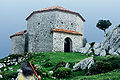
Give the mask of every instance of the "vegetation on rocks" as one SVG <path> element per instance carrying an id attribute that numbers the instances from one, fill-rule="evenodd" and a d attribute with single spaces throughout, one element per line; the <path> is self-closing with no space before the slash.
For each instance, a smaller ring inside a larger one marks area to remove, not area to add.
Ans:
<path id="1" fill-rule="evenodd" d="M 54 71 L 53 76 L 59 78 L 65 78 L 69 76 L 70 74 L 71 76 L 71 69 L 70 68 L 60 67 L 58 69 Z"/>

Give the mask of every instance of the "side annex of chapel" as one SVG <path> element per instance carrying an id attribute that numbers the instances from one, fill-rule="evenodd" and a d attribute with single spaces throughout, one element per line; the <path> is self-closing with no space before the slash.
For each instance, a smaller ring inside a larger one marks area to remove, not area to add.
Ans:
<path id="1" fill-rule="evenodd" d="M 54 51 L 71 52 L 79 52 L 79 50 L 82 46 L 83 48 L 83 37 L 84 29 L 83 25 L 85 21 L 85 20 L 79 13 L 68 10 L 63 8 L 64 7 L 56 6 L 51 6 L 53 7 L 44 8 L 44 9 L 32 12 L 26 19 L 27 23 L 27 30 L 25 30 L 21 32 L 15 34 L 11 36 L 10 35 L 12 45 L 12 49 L 11 54 L 19 54 L 27 52 L 50 52 Z"/>

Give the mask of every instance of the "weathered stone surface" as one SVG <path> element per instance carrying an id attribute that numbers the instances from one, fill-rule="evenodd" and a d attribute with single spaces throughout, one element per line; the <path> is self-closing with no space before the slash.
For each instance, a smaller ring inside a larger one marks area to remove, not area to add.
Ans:
<path id="1" fill-rule="evenodd" d="M 68 63 L 66 63 L 65 68 L 69 68 L 70 64 Z"/>
<path id="2" fill-rule="evenodd" d="M 98 48 L 94 50 L 94 54 L 97 55 L 99 55 L 101 51 L 101 50 L 102 49 Z"/>
<path id="3" fill-rule="evenodd" d="M 6 69 L 5 67 L 4 71 L 8 70 Z"/>
<path id="4" fill-rule="evenodd" d="M 19 63 L 15 62 L 15 66 L 16 65 Z"/>
<path id="5" fill-rule="evenodd" d="M 83 37 L 79 35 L 75 35 L 63 33 L 53 32 L 53 51 L 59 51 L 64 52 L 64 42 L 66 38 L 69 38 L 71 41 L 71 49 L 72 47 L 71 51 L 74 52 L 79 52 L 81 47 L 83 46 L 82 43 L 83 45 L 82 41 L 84 41 L 82 39 Z"/>
<path id="6" fill-rule="evenodd" d="M 100 48 L 96 48 L 95 50 L 94 48 L 94 54 L 98 56 L 106 56 L 106 51 L 105 50 Z"/>
<path id="7" fill-rule="evenodd" d="M 119 55 L 120 53 L 120 49 L 119 47 L 116 51 Z"/>
<path id="8" fill-rule="evenodd" d="M 11 47 L 12 51 L 11 49 L 11 54 L 19 54 L 24 53 L 25 47 L 25 36 L 23 35 L 19 36 L 16 36 L 11 38 L 11 45 L 12 45 Z"/>
<path id="9" fill-rule="evenodd" d="M 95 50 L 100 47 L 100 43 L 95 43 L 93 46 L 93 50 Z"/>
<path id="10" fill-rule="evenodd" d="M 86 43 L 86 46 L 82 48 L 80 48 L 80 51 L 81 53 L 94 53 L 95 55 L 98 55 L 98 56 L 105 56 L 106 55 L 106 51 L 105 50 L 101 48 L 101 46 L 100 43 L 95 43 L 94 41 L 93 43 Z M 92 46 L 91 44 L 93 44 Z M 94 43 L 94 44 L 93 43 Z"/>
<path id="11" fill-rule="evenodd" d="M 106 54 L 116 55 L 120 55 L 120 27 L 118 26 L 119 27 L 114 27 L 108 32 L 104 38 L 104 40 L 100 43 L 95 43 L 92 48 L 92 46 L 91 46 L 87 48 L 87 46 L 83 47 L 85 48 L 80 48 L 80 52 L 85 53 L 91 53 L 89 52 L 96 54 L 94 55 L 102 56 L 106 56 Z"/>
<path id="12" fill-rule="evenodd" d="M 1 62 L 0 64 L 0 68 L 4 67 L 3 66 Z"/>
<path id="13" fill-rule="evenodd" d="M 86 43 L 86 46 L 82 48 L 80 48 L 79 52 L 84 53 L 92 52 L 90 51 L 91 45 L 88 43 Z"/>
<path id="14" fill-rule="evenodd" d="M 13 71 L 13 68 L 11 67 L 7 68 L 12 71 Z"/>
<path id="15" fill-rule="evenodd" d="M 22 73 L 22 71 L 23 70 L 19 69 L 17 71 Z"/>
<path id="16" fill-rule="evenodd" d="M 0 78 L 3 78 L 2 74 L 1 76 L 0 74 Z"/>
<path id="17" fill-rule="evenodd" d="M 106 56 L 106 52 L 103 48 L 100 52 L 99 56 Z"/>
<path id="18" fill-rule="evenodd" d="M 10 63 L 6 63 L 6 65 L 10 65 Z"/>
<path id="19" fill-rule="evenodd" d="M 14 36 L 9 38 L 11 38 L 11 44 L 12 42 L 11 47 L 11 54 L 21 54 L 27 52 L 26 50 L 28 49 L 28 45 L 26 45 L 27 41 L 27 39 L 26 41 L 28 34 L 27 36 L 27 31 L 25 29 L 24 31 L 17 33 L 11 36 Z"/>
<path id="20" fill-rule="evenodd" d="M 120 55 L 116 52 L 112 52 L 114 53 L 111 53 L 111 55 Z"/>
<path id="21" fill-rule="evenodd" d="M 107 34 L 101 44 L 101 47 L 109 52 L 108 54 L 112 54 L 111 55 L 115 52 L 116 52 L 119 47 L 120 49 L 120 27 L 113 27 Z M 118 54 L 118 53 L 117 52 L 117 54 Z"/>
<path id="22" fill-rule="evenodd" d="M 85 38 L 83 38 L 83 47 L 85 47 L 87 42 L 87 39 Z"/>
<path id="23" fill-rule="evenodd" d="M 88 57 L 90 58 L 87 58 L 83 60 L 78 63 L 76 63 L 73 67 L 73 71 L 75 71 L 79 69 L 85 70 L 83 69 L 89 69 L 94 63 L 93 57 Z"/>
<path id="24" fill-rule="evenodd" d="M 5 67 L 7 66 L 3 63 L 2 62 L 3 67 Z"/>
<path id="25" fill-rule="evenodd" d="M 53 72 L 54 71 L 49 71 L 49 75 L 50 73 L 52 76 Z"/>

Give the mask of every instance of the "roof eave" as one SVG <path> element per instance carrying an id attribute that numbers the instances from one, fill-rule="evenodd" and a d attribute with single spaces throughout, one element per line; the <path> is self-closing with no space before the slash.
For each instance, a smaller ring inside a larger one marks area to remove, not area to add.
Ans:
<path id="1" fill-rule="evenodd" d="M 27 30 L 26 30 L 19 32 L 10 36 L 10 38 L 17 36 L 20 36 L 27 32 Z M 21 32 L 22 32 L 22 33 L 21 34 Z"/>
<path id="2" fill-rule="evenodd" d="M 70 34 L 83 36 L 84 35 L 80 34 L 70 33 L 62 31 L 51 31 L 54 32 L 65 33 Z"/>
<path id="3" fill-rule="evenodd" d="M 67 12 L 78 15 L 82 20 L 84 23 L 85 21 L 85 20 L 79 13 L 70 11 L 58 9 L 56 7 L 55 9 L 51 9 L 39 11 L 34 11 L 26 18 L 26 22 L 33 14 L 43 12 L 56 10 L 61 11 Z"/>
<path id="4" fill-rule="evenodd" d="M 10 36 L 10 40 L 11 39 L 16 36 L 20 36 L 24 34 L 20 34 L 18 35 L 14 35 Z"/>

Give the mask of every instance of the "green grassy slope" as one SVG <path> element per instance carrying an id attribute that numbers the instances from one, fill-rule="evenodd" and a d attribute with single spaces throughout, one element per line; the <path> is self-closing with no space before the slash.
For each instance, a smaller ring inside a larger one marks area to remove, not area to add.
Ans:
<path id="1" fill-rule="evenodd" d="M 54 67 L 57 63 L 63 61 L 67 63 L 68 62 L 72 63 L 73 64 L 74 64 L 80 61 L 81 60 L 86 58 L 90 56 L 86 56 L 85 54 L 75 53 L 68 53 L 58 52 L 52 53 L 54 52 L 49 52 L 47 53 L 35 53 L 32 55 L 32 59 L 29 60 L 32 61 L 33 64 L 37 64 L 43 67 L 46 63 L 46 62 L 52 64 L 50 65 L 52 66 L 45 69 L 49 70 Z"/>
<path id="2" fill-rule="evenodd" d="M 34 53 L 30 53 L 30 55 L 27 60 L 28 61 L 35 65 L 37 65 L 36 67 L 42 70 L 42 73 L 47 73 L 55 67 L 56 65 L 57 64 L 62 61 L 66 63 L 68 62 L 72 65 L 70 67 L 72 70 L 72 66 L 76 63 L 86 58 L 90 57 L 92 56 L 86 56 L 86 54 L 78 53 L 71 53 L 55 52 L 54 52 L 36 53 L 38 52 Z M 85 76 L 86 72 L 87 71 L 82 71 L 82 70 L 74 72 L 72 72 L 72 74 L 68 77 L 67 77 L 64 79 L 62 80 L 119 80 L 120 78 L 120 71 L 119 69 L 115 69 L 117 70 L 114 70 L 110 72 L 102 74 L 93 75 L 87 76 Z M 19 69 L 20 69 L 22 62 L 17 65 L 13 65 L 7 66 L 4 68 L 2 68 L 0 74 L 3 74 L 1 75 L 6 76 L 6 79 L 5 78 L 0 80 L 4 80 L 11 80 L 12 77 L 16 76 L 18 72 L 16 71 Z M 101 57 L 94 56 L 94 58 L 95 60 L 106 61 L 108 60 L 112 62 L 112 61 L 116 62 L 117 61 L 114 58 L 119 58 L 120 58 L 120 56 L 113 56 L 115 57 L 113 58 L 114 57 L 109 56 Z M 52 76 L 47 76 L 49 77 L 43 76 L 44 78 L 44 80 L 53 80 Z M 8 56 L 12 58 L 10 59 L 14 59 L 17 57 L 14 55 L 10 55 L 12 56 Z M 4 62 L 4 60 L 8 58 L 8 57 L 2 59 L 1 58 L 0 63 L 3 62 Z M 27 54 L 23 54 L 21 55 L 16 55 L 19 56 L 23 57 Z M 11 70 L 7 69 L 10 68 L 9 67 L 14 69 Z M 54 79 L 57 80 L 59 79 Z M 43 80 L 43 78 L 41 79 Z"/>
<path id="3" fill-rule="evenodd" d="M 87 76 L 81 76 L 75 77 L 71 79 L 68 80 L 120 80 L 120 69 L 115 69 L 117 70 L 114 70 L 110 72 L 102 74 L 95 75 Z"/>

